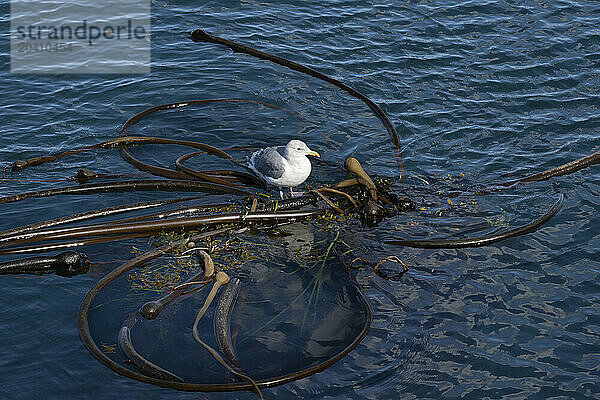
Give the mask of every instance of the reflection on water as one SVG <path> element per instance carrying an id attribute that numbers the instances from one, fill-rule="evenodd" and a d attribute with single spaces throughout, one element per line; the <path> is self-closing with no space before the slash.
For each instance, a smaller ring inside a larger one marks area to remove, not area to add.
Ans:
<path id="1" fill-rule="evenodd" d="M 286 258 L 301 266 L 307 267 L 309 262 L 315 259 L 317 249 L 314 248 L 314 235 L 313 228 L 310 224 L 302 223 L 294 223 L 283 227 L 278 231 L 278 236 L 274 237 L 274 241 L 282 244 L 285 250 Z"/>

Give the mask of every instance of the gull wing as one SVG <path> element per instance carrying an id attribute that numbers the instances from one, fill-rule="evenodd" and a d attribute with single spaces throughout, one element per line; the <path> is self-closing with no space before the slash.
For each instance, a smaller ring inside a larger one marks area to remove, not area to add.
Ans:
<path id="1" fill-rule="evenodd" d="M 273 179 L 277 179 L 281 178 L 284 172 L 286 164 L 286 160 L 283 156 L 284 146 L 278 146 L 276 147 L 270 147 L 259 151 L 254 154 L 251 159 L 250 166 L 253 169 L 264 177 L 268 177 Z"/>

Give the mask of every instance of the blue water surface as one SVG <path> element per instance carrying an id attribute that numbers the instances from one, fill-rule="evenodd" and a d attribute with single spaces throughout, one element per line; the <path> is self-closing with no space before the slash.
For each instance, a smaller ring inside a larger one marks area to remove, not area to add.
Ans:
<path id="1" fill-rule="evenodd" d="M 0 3 L 0 122 L 0 167 L 23 158 L 50 154 L 115 138 L 117 128 L 130 116 L 156 104 L 208 98 L 238 98 L 264 101 L 297 114 L 250 104 L 212 104 L 189 111 L 147 118 L 133 133 L 196 140 L 220 147 L 277 145 L 298 136 L 330 162 L 341 163 L 350 154 L 358 158 L 369 173 L 390 178 L 395 190 L 404 191 L 419 204 L 417 210 L 386 221 L 377 228 L 364 228 L 349 240 L 349 245 L 372 262 L 395 253 L 411 268 L 400 281 L 386 281 L 363 270 L 356 279 L 373 307 L 374 322 L 365 340 L 347 357 L 320 374 L 264 391 L 266 398 L 296 399 L 551 398 L 596 399 L 600 392 L 600 165 L 593 166 L 570 175 L 483 196 L 445 197 L 450 190 L 464 192 L 526 174 L 540 172 L 600 150 L 600 3 L 596 1 L 319 1 L 253 1 L 152 2 L 152 73 L 148 75 L 11 75 L 9 47 L 10 6 L 5 0 Z M 86 291 L 117 261 L 130 259 L 132 242 L 97 245 L 85 251 L 97 265 L 90 273 L 70 279 L 56 276 L 0 276 L 0 399 L 252 399 L 254 393 L 185 393 L 144 384 L 117 375 L 96 361 L 81 344 L 76 328 L 77 311 Z M 211 44 L 190 42 L 186 33 L 198 28 L 305 64 L 347 83 L 379 103 L 399 130 L 407 174 L 406 182 L 399 183 L 390 137 L 380 122 L 362 102 L 314 78 Z M 89 152 L 0 178 L 1 195 L 64 186 L 66 182 L 40 182 L 71 177 L 81 166 L 103 173 L 136 173 L 115 151 Z M 84 197 L 62 196 L 1 205 L 0 230 L 89 209 L 157 198 L 150 192 Z M 393 237 L 454 237 L 473 236 L 530 222 L 550 207 L 558 190 L 567 196 L 562 211 L 537 232 L 478 249 L 422 250 L 382 245 L 382 239 Z M 157 146 L 134 150 L 146 160 L 169 166 L 178 150 Z M 340 178 L 317 166 L 310 181 L 327 184 Z"/>

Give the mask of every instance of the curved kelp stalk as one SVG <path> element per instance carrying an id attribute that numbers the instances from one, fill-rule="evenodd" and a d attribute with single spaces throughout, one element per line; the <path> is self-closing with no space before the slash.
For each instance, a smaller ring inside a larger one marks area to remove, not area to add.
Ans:
<path id="1" fill-rule="evenodd" d="M 220 391 L 255 390 L 255 385 L 259 388 L 271 387 L 303 378 L 324 370 L 341 359 L 355 348 L 367 334 L 372 318 L 370 306 L 357 286 L 353 282 L 351 286 L 356 292 L 362 306 L 365 320 L 361 331 L 351 343 L 337 354 L 317 365 L 292 373 L 255 381 L 255 384 L 248 382 L 213 384 L 204 384 L 188 382 L 180 382 L 169 376 L 165 379 L 134 371 L 111 359 L 96 344 L 89 330 L 88 315 L 93 301 L 104 288 L 116 279 L 134 268 L 147 263 L 158 257 L 171 252 L 177 248 L 189 242 L 196 242 L 217 235 L 223 234 L 233 228 L 222 228 L 217 230 L 194 235 L 188 239 L 178 240 L 142 254 L 118 267 L 97 282 L 87 293 L 80 307 L 77 322 L 78 330 L 83 344 L 96 359 L 120 375 L 143 382 L 163 387 L 186 391 Z M 132 347 L 127 346 L 132 342 L 126 331 L 122 331 L 123 341 L 129 351 Z M 159 370 L 153 369 L 152 375 L 156 375 Z M 143 363 L 142 359 L 137 361 Z"/>
<path id="2" fill-rule="evenodd" d="M 235 162 L 235 160 L 225 152 L 212 146 L 192 141 L 153 137 L 135 136 L 125 136 L 113 139 L 78 149 L 65 151 L 51 156 L 33 157 L 26 160 L 17 160 L 9 166 L 13 171 L 21 170 L 30 167 L 53 161 L 83 152 L 95 149 L 110 149 L 127 145 L 162 144 L 171 144 L 187 146 L 218 155 L 223 158 L 229 159 Z M 162 106 L 170 106 L 173 104 L 166 104 Z M 173 103 L 178 105 L 183 103 Z"/>
<path id="3" fill-rule="evenodd" d="M 243 53 L 281 65 L 296 71 L 304 73 L 332 84 L 364 102 L 375 114 L 381 121 L 389 133 L 394 144 L 396 160 L 398 165 L 400 175 L 399 176 L 400 180 L 404 180 L 405 174 L 403 160 L 401 154 L 401 147 L 397 132 L 393 124 L 385 113 L 379 106 L 366 96 L 358 91 L 343 83 L 320 72 L 282 57 L 273 55 L 229 40 L 212 35 L 200 29 L 192 31 L 190 37 L 195 42 L 209 42 L 223 45 L 228 47 L 235 52 Z"/>
<path id="4" fill-rule="evenodd" d="M 126 145 L 159 144 L 176 144 L 200 149 L 227 159 L 247 170 L 245 165 L 234 159 L 225 152 L 210 145 L 189 141 L 150 137 L 131 137 L 125 136 L 127 130 L 148 115 L 158 111 L 176 109 L 195 105 L 219 102 L 232 103 L 247 103 L 260 105 L 284 111 L 303 121 L 307 121 L 297 114 L 284 108 L 260 101 L 252 100 L 224 98 L 217 99 L 201 99 L 182 102 L 162 104 L 144 110 L 128 119 L 119 131 L 121 137 L 82 148 L 62 152 L 55 155 L 36 157 L 25 160 L 18 160 L 6 166 L 3 170 L 4 175 L 9 170 L 16 171 L 87 151 L 97 149 L 108 149 L 119 147 L 125 160 L 142 169 L 160 176 L 176 179 L 191 179 L 191 176 L 169 169 L 151 166 L 136 159 L 128 152 Z M 213 171 L 228 175 L 248 179 L 262 187 L 262 182 L 251 174 L 240 173 L 239 171 L 226 170 L 224 171 Z M 80 180 L 84 181 L 90 178 L 84 173 Z M 93 177 L 103 177 L 92 173 Z M 76 177 L 80 178 L 79 172 Z"/>
<path id="5" fill-rule="evenodd" d="M 184 382 L 183 379 L 156 365 L 146 359 L 138 353 L 133 345 L 131 338 L 131 330 L 137 321 L 137 319 L 133 318 L 124 324 L 118 334 L 118 342 L 119 348 L 128 361 L 134 365 L 142 374 L 159 379 L 177 382 Z"/>
<path id="6" fill-rule="evenodd" d="M 226 359 L 235 367 L 239 368 L 239 364 L 231 335 L 230 320 L 230 316 L 238 296 L 240 289 L 241 282 L 237 277 L 232 277 L 219 299 L 215 312 L 214 325 L 215 337 L 220 348 Z"/>
<path id="7" fill-rule="evenodd" d="M 431 240 L 385 240 L 384 243 L 395 245 L 419 248 L 441 249 L 442 248 L 458 248 L 481 247 L 514 237 L 522 235 L 536 231 L 540 227 L 548 221 L 561 209 L 564 199 L 564 195 L 560 192 L 558 198 L 552 208 L 539 218 L 525 225 L 502 233 L 488 235 L 476 238 L 463 239 Z"/>
<path id="8" fill-rule="evenodd" d="M 225 152 L 212 146 L 201 144 L 205 147 L 201 149 L 220 156 L 227 159 L 236 165 L 246 170 L 251 173 L 246 173 L 234 170 L 220 171 L 193 171 L 191 175 L 185 172 L 186 169 L 192 171 L 191 169 L 182 166 L 182 160 L 179 161 L 178 170 L 174 170 L 166 168 L 153 166 L 136 159 L 129 151 L 125 143 L 119 147 L 119 151 L 123 159 L 137 168 L 141 170 L 149 172 L 155 175 L 175 179 L 189 179 L 192 177 L 195 179 L 206 179 L 208 175 L 223 173 L 241 179 L 249 180 L 256 185 L 260 187 L 264 187 L 264 183 L 258 179 L 246 165 L 236 160 Z M 145 117 L 158 111 L 177 109 L 187 107 L 191 105 L 205 104 L 216 102 L 245 102 L 259 104 L 278 109 L 282 108 L 270 104 L 256 101 L 232 99 L 201 99 L 182 102 L 163 104 L 146 109 L 128 119 L 119 131 L 119 136 L 124 137 L 130 127 L 136 124 Z M 212 177 L 207 180 L 213 181 L 216 179 L 222 182 L 222 178 Z M 192 156 L 188 155 L 184 160 Z M 296 116 L 297 114 L 289 112 Z"/>
<path id="9" fill-rule="evenodd" d="M 196 286 L 199 285 L 204 285 L 208 283 L 209 279 L 204 278 L 205 273 L 195 275 L 184 283 L 185 287 L 179 287 L 172 290 L 167 294 L 156 300 L 147 302 L 142 305 L 139 310 L 140 315 L 147 320 L 152 320 L 157 318 L 164 307 L 184 294 L 187 294 L 186 288 L 192 284 Z"/>
<path id="10" fill-rule="evenodd" d="M 501 184 L 503 186 L 512 186 L 518 183 L 524 182 L 543 181 L 555 177 L 573 173 L 589 166 L 600 163 L 600 150 L 590 155 L 559 166 L 543 172 L 541 173 L 531 175 L 518 179 L 506 182 Z"/>
<path id="11" fill-rule="evenodd" d="M 204 263 L 203 272 L 195 275 L 182 284 L 181 284 L 174 288 L 167 294 L 156 300 L 144 303 L 139 310 L 140 315 L 147 320 L 152 320 L 157 318 L 164 307 L 179 297 L 190 293 L 187 288 L 190 286 L 203 287 L 211 281 L 215 273 L 213 261 L 208 254 L 201 250 L 197 252 L 203 259 Z"/>

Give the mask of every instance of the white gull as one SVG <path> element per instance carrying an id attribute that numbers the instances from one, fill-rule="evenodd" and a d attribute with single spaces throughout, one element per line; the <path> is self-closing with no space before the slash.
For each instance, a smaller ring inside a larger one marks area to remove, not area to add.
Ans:
<path id="1" fill-rule="evenodd" d="M 319 157 L 318 152 L 310 150 L 305 143 L 299 140 L 292 140 L 285 146 L 278 146 L 270 147 L 256 151 L 251 157 L 248 166 L 253 171 L 264 181 L 268 184 L 276 186 L 280 188 L 280 195 L 283 200 L 283 193 L 281 188 L 286 187 L 290 188 L 290 195 L 294 196 L 292 188 L 301 184 L 307 179 L 311 172 L 311 161 L 305 156 L 310 155 Z"/>

